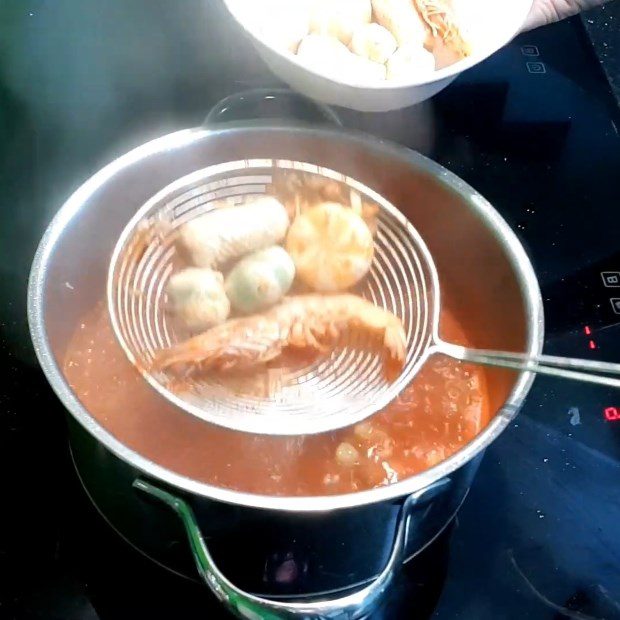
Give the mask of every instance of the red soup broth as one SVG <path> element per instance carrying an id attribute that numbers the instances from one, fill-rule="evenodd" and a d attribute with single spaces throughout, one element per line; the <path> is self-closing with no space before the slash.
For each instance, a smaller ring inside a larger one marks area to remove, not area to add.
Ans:
<path id="1" fill-rule="evenodd" d="M 449 457 L 474 438 L 489 422 L 489 406 L 484 369 L 440 356 L 431 357 L 397 401 L 364 422 L 343 430 L 303 437 L 273 437 L 236 432 L 207 423 L 175 407 L 154 391 L 128 361 L 114 336 L 106 307 L 102 303 L 85 315 L 73 336 L 64 359 L 64 373 L 70 385 L 84 406 L 97 421 L 121 442 L 150 460 L 177 473 L 205 483 L 251 493 L 274 495 L 321 495 L 354 492 L 393 483 L 420 472 Z M 468 344 L 463 330 L 451 314 L 443 309 L 441 322 L 442 334 L 448 341 Z"/>

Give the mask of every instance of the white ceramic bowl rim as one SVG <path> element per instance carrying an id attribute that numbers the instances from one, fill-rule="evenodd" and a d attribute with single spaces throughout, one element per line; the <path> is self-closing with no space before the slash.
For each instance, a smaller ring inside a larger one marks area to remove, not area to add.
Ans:
<path id="1" fill-rule="evenodd" d="M 287 60 L 301 69 L 332 84 L 373 90 L 400 89 L 431 84 L 441 80 L 455 76 L 483 61 L 512 40 L 520 31 L 532 7 L 534 0 L 497 0 L 504 2 L 518 3 L 521 9 L 517 13 L 518 17 L 510 28 L 501 39 L 497 39 L 494 45 L 488 46 L 453 64 L 433 72 L 432 79 L 395 80 L 358 83 L 341 81 L 332 77 L 327 74 L 316 71 L 310 66 L 300 61 L 296 55 L 273 45 L 260 36 L 247 25 L 246 21 L 239 13 L 236 0 L 222 0 L 232 16 L 248 35 L 275 54 Z M 257 2 L 261 0 L 253 0 Z"/>

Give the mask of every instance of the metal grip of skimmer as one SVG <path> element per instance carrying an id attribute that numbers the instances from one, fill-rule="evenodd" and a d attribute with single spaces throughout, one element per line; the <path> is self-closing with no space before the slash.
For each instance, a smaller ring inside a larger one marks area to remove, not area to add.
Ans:
<path id="1" fill-rule="evenodd" d="M 285 160 L 251 159 L 224 163 L 201 169 L 167 186 L 140 208 L 125 228 L 114 251 L 109 271 L 107 296 L 113 328 L 120 343 L 130 360 L 159 393 L 179 407 L 203 420 L 236 430 L 266 434 L 291 435 L 322 432 L 354 424 L 384 407 L 405 388 L 429 354 L 438 320 L 439 294 L 437 280 L 427 248 L 418 234 L 402 213 L 378 194 L 350 177 L 312 164 Z M 232 204 L 242 204 L 249 199 L 268 192 L 276 169 L 302 171 L 344 184 L 379 207 L 374 262 L 360 289 L 361 295 L 381 307 L 392 312 L 402 320 L 407 336 L 407 357 L 402 373 L 391 385 L 384 378 L 381 360 L 362 334 L 313 361 L 261 371 L 242 380 L 214 372 L 184 382 L 181 390 L 164 374 L 154 374 L 149 371 L 155 353 L 179 342 L 183 338 L 165 312 L 165 287 L 178 261 L 174 244 L 175 232 L 181 225 L 214 209 L 214 202 L 225 199 Z M 166 233 L 157 240 L 137 249 L 136 241 L 145 222 L 166 222 Z"/>

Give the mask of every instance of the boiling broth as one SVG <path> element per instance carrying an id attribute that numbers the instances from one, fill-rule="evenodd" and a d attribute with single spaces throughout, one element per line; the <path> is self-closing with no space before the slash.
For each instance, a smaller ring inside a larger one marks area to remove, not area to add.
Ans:
<path id="1" fill-rule="evenodd" d="M 477 435 L 490 419 L 484 369 L 439 356 L 432 357 L 396 402 L 366 421 L 353 427 L 320 435 L 297 437 L 273 437 L 236 432 L 209 424 L 178 409 L 155 392 L 128 361 L 116 341 L 105 306 L 101 303 L 85 316 L 73 335 L 64 359 L 64 374 L 75 393 L 94 418 L 120 441 L 150 460 L 179 474 L 213 485 L 251 493 L 274 495 L 320 495 L 353 492 L 393 483 L 429 468 L 452 455 Z M 441 334 L 450 342 L 468 344 L 462 329 L 450 313 L 444 310 L 441 319 Z"/>

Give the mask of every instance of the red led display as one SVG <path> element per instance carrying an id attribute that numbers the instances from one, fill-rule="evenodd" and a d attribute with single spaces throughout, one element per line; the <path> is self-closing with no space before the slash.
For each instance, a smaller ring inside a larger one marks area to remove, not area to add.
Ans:
<path id="1" fill-rule="evenodd" d="M 615 421 L 620 420 L 620 408 L 616 407 L 609 407 L 605 408 L 604 413 L 606 420 L 611 421 Z"/>
<path id="2" fill-rule="evenodd" d="M 598 348 L 596 343 L 593 339 L 589 339 L 588 341 L 588 345 L 590 350 L 595 350 Z M 586 325 L 583 330 L 585 335 L 587 336 L 591 336 L 592 332 L 590 326 Z"/>

